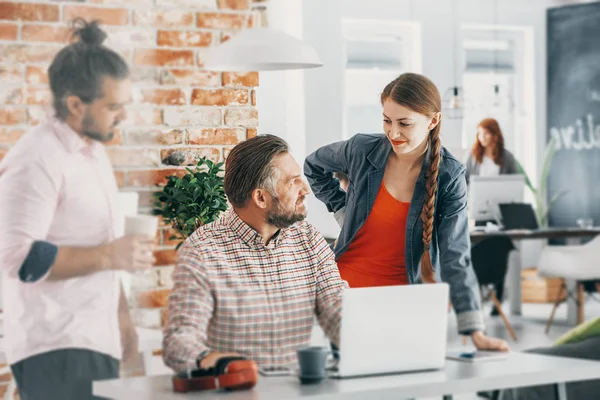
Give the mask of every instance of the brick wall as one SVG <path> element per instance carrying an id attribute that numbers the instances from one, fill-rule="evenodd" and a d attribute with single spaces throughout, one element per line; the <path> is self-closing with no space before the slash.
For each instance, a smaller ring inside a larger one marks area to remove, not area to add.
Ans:
<path id="1" fill-rule="evenodd" d="M 219 73 L 203 70 L 202 66 L 208 48 L 227 39 L 244 27 L 254 27 L 267 23 L 262 17 L 267 2 L 252 0 L 105 0 L 36 2 L 0 0 L 0 159 L 22 134 L 51 115 L 50 100 L 46 70 L 55 53 L 67 42 L 68 22 L 79 15 L 87 19 L 101 19 L 109 36 L 107 44 L 122 54 L 130 64 L 134 86 L 128 120 L 123 123 L 108 150 L 119 186 L 123 189 L 139 191 L 141 210 L 149 210 L 152 190 L 165 181 L 166 176 L 180 172 L 187 165 L 193 165 L 199 157 L 206 156 L 214 160 L 223 160 L 230 148 L 240 141 L 256 135 L 257 117 L 255 88 L 258 84 L 258 74 Z M 157 291 L 144 294 L 141 299 L 144 306 L 163 306 L 165 299 L 163 289 L 168 289 L 175 253 L 168 228 L 163 225 L 157 235 L 160 243 L 154 275 Z M 160 310 L 147 310 L 142 321 L 145 325 L 159 325 Z"/>

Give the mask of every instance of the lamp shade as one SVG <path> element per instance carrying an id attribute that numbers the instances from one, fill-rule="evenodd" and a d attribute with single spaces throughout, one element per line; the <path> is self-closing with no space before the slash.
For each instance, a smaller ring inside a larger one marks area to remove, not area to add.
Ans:
<path id="1" fill-rule="evenodd" d="M 281 31 L 268 28 L 254 28 L 244 30 L 224 43 L 212 48 L 204 64 L 204 69 L 219 71 L 259 71 L 305 69 L 318 67 L 322 66 L 321 60 L 313 47 L 303 41 Z"/>

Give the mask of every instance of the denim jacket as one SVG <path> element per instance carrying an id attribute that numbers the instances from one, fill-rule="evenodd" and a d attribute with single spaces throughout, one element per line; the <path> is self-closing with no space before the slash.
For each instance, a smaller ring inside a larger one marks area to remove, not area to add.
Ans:
<path id="1" fill-rule="evenodd" d="M 336 260 L 344 253 L 367 218 L 373 205 L 383 179 L 386 163 L 393 148 L 384 134 L 357 134 L 349 140 L 338 142 L 322 147 L 307 157 L 304 166 L 304 172 L 316 197 L 324 203 L 329 211 L 334 213 L 341 230 L 335 250 Z M 440 160 L 437 195 L 435 203 L 434 224 L 430 253 L 437 279 L 449 283 L 452 304 L 457 314 L 459 332 L 467 334 L 475 330 L 483 330 L 484 326 L 481 312 L 478 282 L 471 264 L 470 245 L 467 211 L 467 186 L 465 176 L 465 167 L 442 147 Z M 428 150 L 416 183 L 407 218 L 406 229 L 405 255 L 408 280 L 411 284 L 421 282 L 420 271 L 420 260 L 424 250 L 420 217 L 425 195 L 426 176 L 429 166 L 429 154 Z M 343 172 L 349 176 L 348 193 L 342 190 L 337 179 L 333 178 L 332 172 Z"/>

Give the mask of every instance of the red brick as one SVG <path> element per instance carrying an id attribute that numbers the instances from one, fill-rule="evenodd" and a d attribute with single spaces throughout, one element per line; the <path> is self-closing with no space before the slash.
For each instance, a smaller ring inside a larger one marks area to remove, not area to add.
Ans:
<path id="1" fill-rule="evenodd" d="M 129 171 L 128 178 L 128 185 L 133 187 L 156 186 L 163 186 L 168 182 L 167 176 L 182 176 L 188 172 L 184 169 L 177 169 L 169 168 L 171 169 L 151 170 L 139 170 Z"/>
<path id="2" fill-rule="evenodd" d="M 55 26 L 31 24 L 22 26 L 22 40 L 27 41 L 57 42 L 62 43 L 66 43 L 69 41 L 71 33 L 69 28 L 65 26 Z"/>
<path id="3" fill-rule="evenodd" d="M 24 130 L 20 129 L 0 128 L 0 144 L 5 144 L 11 145 L 16 143 L 25 132 Z"/>
<path id="4" fill-rule="evenodd" d="M 0 2 L 0 20 L 13 20 L 36 21 L 54 22 L 59 20 L 59 6 L 57 5 L 22 3 L 4 2 Z"/>
<path id="5" fill-rule="evenodd" d="M 128 126 L 153 125 L 162 125 L 162 113 L 160 109 L 147 107 L 142 109 L 127 109 L 127 120 L 122 124 Z"/>
<path id="6" fill-rule="evenodd" d="M 125 25 L 129 23 L 129 10 L 122 8 L 105 8 L 85 6 L 65 5 L 63 11 L 63 21 L 69 21 L 77 17 L 82 17 L 87 20 L 93 20 L 97 19 L 106 25 Z"/>
<path id="7" fill-rule="evenodd" d="M 18 27 L 16 24 L 4 23 L 0 23 L 0 40 L 17 40 L 18 31 Z"/>
<path id="8" fill-rule="evenodd" d="M 139 26 L 110 26 L 112 27 L 105 27 L 108 35 L 106 42 L 107 47 L 124 48 L 139 48 L 154 47 L 156 44 L 156 33 L 155 29 L 149 28 L 150 29 L 145 29 Z"/>
<path id="9" fill-rule="evenodd" d="M 178 148 L 174 149 L 165 149 L 161 151 L 161 157 L 162 163 L 166 165 L 185 166 L 195 166 L 201 158 L 205 157 L 215 162 L 219 161 L 220 155 L 219 149 L 213 148 Z"/>
<path id="10" fill-rule="evenodd" d="M 121 188 L 125 186 L 126 177 L 125 176 L 125 172 L 123 171 L 114 171 L 115 181 L 116 179 L 117 185 L 120 189 Z"/>
<path id="11" fill-rule="evenodd" d="M 249 139 L 254 137 L 257 136 L 257 129 L 253 128 L 248 128 L 246 132 L 246 138 Z"/>
<path id="12" fill-rule="evenodd" d="M 258 124 L 258 112 L 256 109 L 248 108 L 241 109 L 230 109 L 226 110 L 224 119 L 225 125 L 229 126 L 233 126 L 256 127 Z"/>
<path id="13" fill-rule="evenodd" d="M 143 130 L 136 130 L 127 132 L 126 143 L 128 145 L 172 145 L 181 144 L 183 141 L 183 130 L 173 129 L 160 130 L 154 129 L 147 129 Z"/>
<path id="14" fill-rule="evenodd" d="M 250 0 L 218 0 L 218 7 L 221 9 L 246 10 L 250 8 Z"/>
<path id="15" fill-rule="evenodd" d="M 152 49 L 147 49 L 143 50 L 136 50 L 134 64 L 141 65 L 164 66 L 175 66 L 194 65 L 194 56 L 193 51 L 187 50 L 182 50 Z"/>
<path id="16" fill-rule="evenodd" d="M 4 84 L 9 83 L 13 83 L 22 82 L 22 71 L 20 65 L 6 65 L 4 66 L 0 66 L 0 81 Z"/>
<path id="17" fill-rule="evenodd" d="M 206 47 L 211 45 L 213 40 L 213 34 L 209 32 L 169 31 L 159 30 L 157 38 L 157 44 L 160 46 L 183 47 Z"/>
<path id="18" fill-rule="evenodd" d="M 245 130 L 241 128 L 218 128 L 214 129 L 210 128 L 205 129 L 197 128 L 197 129 L 188 129 L 188 144 L 199 145 L 235 145 L 245 138 Z"/>
<path id="19" fill-rule="evenodd" d="M 141 292 L 137 294 L 136 302 L 136 306 L 142 308 L 162 308 L 168 306 L 168 297 L 171 289 L 164 289 L 162 290 Z"/>
<path id="20" fill-rule="evenodd" d="M 27 98 L 26 102 L 30 105 L 46 105 L 51 104 L 52 99 L 52 95 L 50 90 L 48 86 L 40 87 L 35 87 L 29 86 L 27 89 Z"/>
<path id="21" fill-rule="evenodd" d="M 158 155 L 153 149 L 137 149 L 117 147 L 112 147 L 106 149 L 113 166 L 118 167 L 133 167 L 156 166 L 159 164 Z"/>
<path id="22" fill-rule="evenodd" d="M 165 125 L 172 126 L 192 125 L 193 126 L 214 126 L 221 125 L 222 114 L 220 109 L 212 108 L 170 108 L 163 111 L 163 121 Z"/>
<path id="23" fill-rule="evenodd" d="M 27 83 L 34 84 L 48 84 L 48 79 L 47 72 L 46 68 L 42 68 L 37 66 L 33 66 L 29 65 L 26 69 L 25 74 L 25 79 Z"/>
<path id="24" fill-rule="evenodd" d="M 216 5 L 216 0 L 155 0 L 155 5 L 159 7 L 182 8 L 208 9 L 215 9 Z"/>
<path id="25" fill-rule="evenodd" d="M 172 249 L 170 250 L 163 250 L 155 251 L 154 256 L 156 259 L 155 266 L 173 265 L 176 261 L 176 250 Z"/>
<path id="26" fill-rule="evenodd" d="M 23 63 L 50 63 L 61 47 L 49 46 L 42 46 L 22 44 L 12 44 L 4 45 L 0 44 L 0 63 L 18 64 Z"/>
<path id="27" fill-rule="evenodd" d="M 194 89 L 192 93 L 192 105 L 224 106 L 231 105 L 243 105 L 248 104 L 249 95 L 247 90 L 228 89 L 210 90 Z"/>
<path id="28" fill-rule="evenodd" d="M 255 87 L 259 86 L 259 76 L 258 72 L 252 72 L 243 74 L 239 73 L 225 72 L 223 74 L 223 86 L 236 86 Z"/>
<path id="29" fill-rule="evenodd" d="M 163 105 L 182 105 L 186 103 L 185 95 L 183 91 L 179 89 L 145 89 L 147 90 L 142 90 L 141 95 L 142 95 L 141 102 L 146 103 L 158 104 Z"/>
<path id="30" fill-rule="evenodd" d="M 23 124 L 27 122 L 27 114 L 25 109 L 22 108 L 6 107 L 4 108 L 0 108 L 0 125 L 10 125 Z"/>
<path id="31" fill-rule="evenodd" d="M 197 18 L 197 27 L 201 28 L 216 29 L 240 29 L 245 26 L 249 26 L 251 19 L 247 14 L 233 14 L 210 12 L 200 12 L 196 14 Z"/>
<path id="32" fill-rule="evenodd" d="M 153 67 L 149 67 L 144 66 L 140 67 L 132 67 L 130 70 L 130 78 L 133 83 L 138 87 L 156 86 L 156 85 L 160 84 L 160 69 Z"/>
<path id="33" fill-rule="evenodd" d="M 256 106 L 257 102 L 256 99 L 257 101 L 257 95 L 255 90 L 253 90 L 251 96 L 251 102 L 252 106 Z"/>
<path id="34" fill-rule="evenodd" d="M 196 69 L 188 70 L 178 69 L 162 70 L 160 82 L 161 80 L 161 84 L 192 86 L 215 87 L 221 86 L 221 74 L 217 72 L 207 71 Z"/>
<path id="35" fill-rule="evenodd" d="M 23 104 L 23 94 L 24 88 L 21 86 L 12 86 L 6 85 L 0 92 L 0 104 L 5 104 L 14 105 Z"/>
<path id="36" fill-rule="evenodd" d="M 87 3 L 100 4 L 113 4 L 123 6 L 129 6 L 148 7 L 152 7 L 154 4 L 154 0 L 88 0 Z"/>
<path id="37" fill-rule="evenodd" d="M 192 26 L 194 21 L 194 16 L 192 12 L 188 12 L 176 10 L 162 10 L 150 9 L 148 10 L 138 10 L 134 12 L 134 25 L 140 25 L 161 28 L 179 28 L 187 26 Z"/>

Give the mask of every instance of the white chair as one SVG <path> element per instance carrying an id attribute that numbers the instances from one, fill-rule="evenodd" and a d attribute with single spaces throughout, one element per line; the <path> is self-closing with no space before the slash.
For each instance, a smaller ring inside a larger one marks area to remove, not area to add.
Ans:
<path id="1" fill-rule="evenodd" d="M 600 236 L 598 236 L 584 245 L 550 246 L 546 246 L 542 251 L 538 265 L 538 275 L 546 277 L 561 278 L 567 281 L 575 281 L 577 285 L 577 298 L 576 302 L 577 310 L 577 324 L 583 323 L 584 317 L 584 292 L 583 281 L 600 280 Z M 563 283 L 555 302 L 546 329 L 547 334 L 552 323 L 556 309 L 561 301 L 563 293 L 566 289 L 566 283 Z M 572 294 L 567 293 L 567 298 Z"/>

